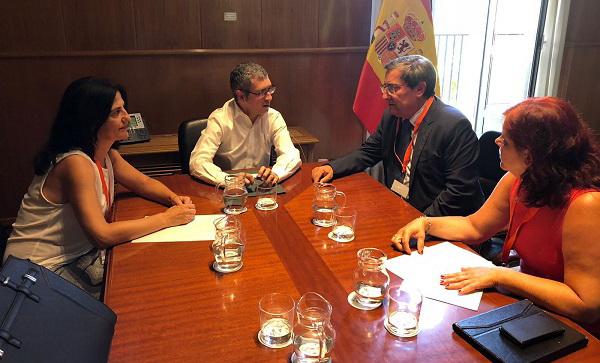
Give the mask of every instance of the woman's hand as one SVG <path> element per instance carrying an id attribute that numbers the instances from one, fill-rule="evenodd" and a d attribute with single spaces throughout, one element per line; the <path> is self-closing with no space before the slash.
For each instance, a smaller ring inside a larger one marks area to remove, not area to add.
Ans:
<path id="1" fill-rule="evenodd" d="M 411 251 L 409 245 L 411 237 L 417 238 L 417 250 L 419 254 L 423 254 L 424 243 L 428 222 L 428 217 L 419 217 L 398 230 L 392 237 L 391 239 L 396 248 L 410 255 Z"/>
<path id="2" fill-rule="evenodd" d="M 193 204 L 191 198 L 188 196 L 173 195 L 169 197 L 169 200 L 171 204 L 171 206 L 174 206 L 186 204 Z"/>
<path id="3" fill-rule="evenodd" d="M 173 226 L 185 224 L 191 222 L 194 218 L 196 210 L 194 204 L 189 203 L 183 204 L 173 206 L 163 213 L 166 221 L 167 226 Z"/>
<path id="4" fill-rule="evenodd" d="M 468 294 L 477 290 L 480 290 L 497 286 L 500 274 L 505 273 L 505 268 L 499 267 L 463 267 L 460 272 L 441 275 L 441 279 L 440 284 L 445 286 L 448 290 L 458 290 L 459 294 L 462 295 Z"/>

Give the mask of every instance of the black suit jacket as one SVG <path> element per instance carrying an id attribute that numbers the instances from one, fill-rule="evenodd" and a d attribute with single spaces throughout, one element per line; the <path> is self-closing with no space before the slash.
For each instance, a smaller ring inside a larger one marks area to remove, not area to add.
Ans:
<path id="1" fill-rule="evenodd" d="M 478 141 L 470 123 L 461 112 L 436 98 L 424 119 L 419 129 L 412 157 L 408 201 L 414 207 L 428 216 L 467 215 L 473 213 L 483 204 L 484 199 L 478 180 L 477 160 L 479 152 Z M 379 161 L 383 161 L 385 172 L 385 184 L 390 188 L 401 167 L 394 153 L 397 118 L 386 110 L 375 132 L 355 151 L 330 163 L 334 171 L 334 177 L 340 177 L 361 171 L 374 165 Z"/>

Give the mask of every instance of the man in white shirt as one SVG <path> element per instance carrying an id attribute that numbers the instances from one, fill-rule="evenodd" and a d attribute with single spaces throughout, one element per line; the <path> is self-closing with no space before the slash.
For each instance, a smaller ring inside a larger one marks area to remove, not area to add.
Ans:
<path id="1" fill-rule="evenodd" d="M 222 170 L 259 168 L 258 177 L 271 184 L 275 183 L 288 177 L 301 166 L 300 152 L 294 147 L 282 115 L 269 106 L 275 89 L 265 69 L 260 65 L 253 63 L 244 63 L 236 66 L 230 74 L 230 86 L 234 97 L 228 101 L 220 108 L 213 111 L 209 117 L 206 129 L 202 133 L 190 157 L 190 174 L 204 181 L 214 184 L 222 183 L 227 174 Z M 270 154 L 273 145 L 278 158 L 272 168 L 269 167 Z M 253 178 L 250 174 L 246 174 L 247 183 L 253 183 Z"/>

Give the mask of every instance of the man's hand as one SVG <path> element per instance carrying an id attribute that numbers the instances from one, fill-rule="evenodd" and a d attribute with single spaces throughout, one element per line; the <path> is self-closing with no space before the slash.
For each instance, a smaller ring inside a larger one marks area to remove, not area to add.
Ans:
<path id="1" fill-rule="evenodd" d="M 333 177 L 333 170 L 331 166 L 329 165 L 325 165 L 313 168 L 312 173 L 312 180 L 314 183 L 319 182 L 326 182 L 330 181 Z"/>
<path id="2" fill-rule="evenodd" d="M 263 166 L 261 166 L 258 173 L 257 177 L 263 180 L 263 183 L 270 185 L 275 185 L 278 181 L 279 183 L 279 178 L 277 174 L 273 172 L 270 168 Z"/>
<path id="3" fill-rule="evenodd" d="M 244 183 L 246 186 L 251 185 L 254 183 L 254 178 L 252 174 L 246 173 L 241 173 L 244 177 Z"/>

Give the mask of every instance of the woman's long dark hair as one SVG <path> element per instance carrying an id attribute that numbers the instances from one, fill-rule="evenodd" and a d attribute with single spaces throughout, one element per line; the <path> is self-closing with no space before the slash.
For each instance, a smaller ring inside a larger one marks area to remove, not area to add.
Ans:
<path id="1" fill-rule="evenodd" d="M 554 209 L 565 205 L 572 189 L 600 189 L 600 149 L 589 128 L 568 102 L 555 97 L 541 97 L 528 99 L 505 111 L 505 130 L 518 151 L 522 153 L 528 165 L 521 177 L 524 202 L 528 207 L 537 207 L 548 206 Z"/>
<path id="2" fill-rule="evenodd" d="M 122 98 L 127 104 L 127 97 L 124 88 L 107 80 L 90 77 L 86 77 L 74 81 L 67 87 L 60 103 L 59 109 L 51 129 L 49 140 L 42 150 L 37 154 L 34 163 L 34 170 L 37 175 L 42 175 L 46 173 L 50 165 L 55 163 L 56 156 L 77 148 L 93 159 L 96 145 L 98 131 L 109 115 L 117 91 L 120 92 Z"/>

